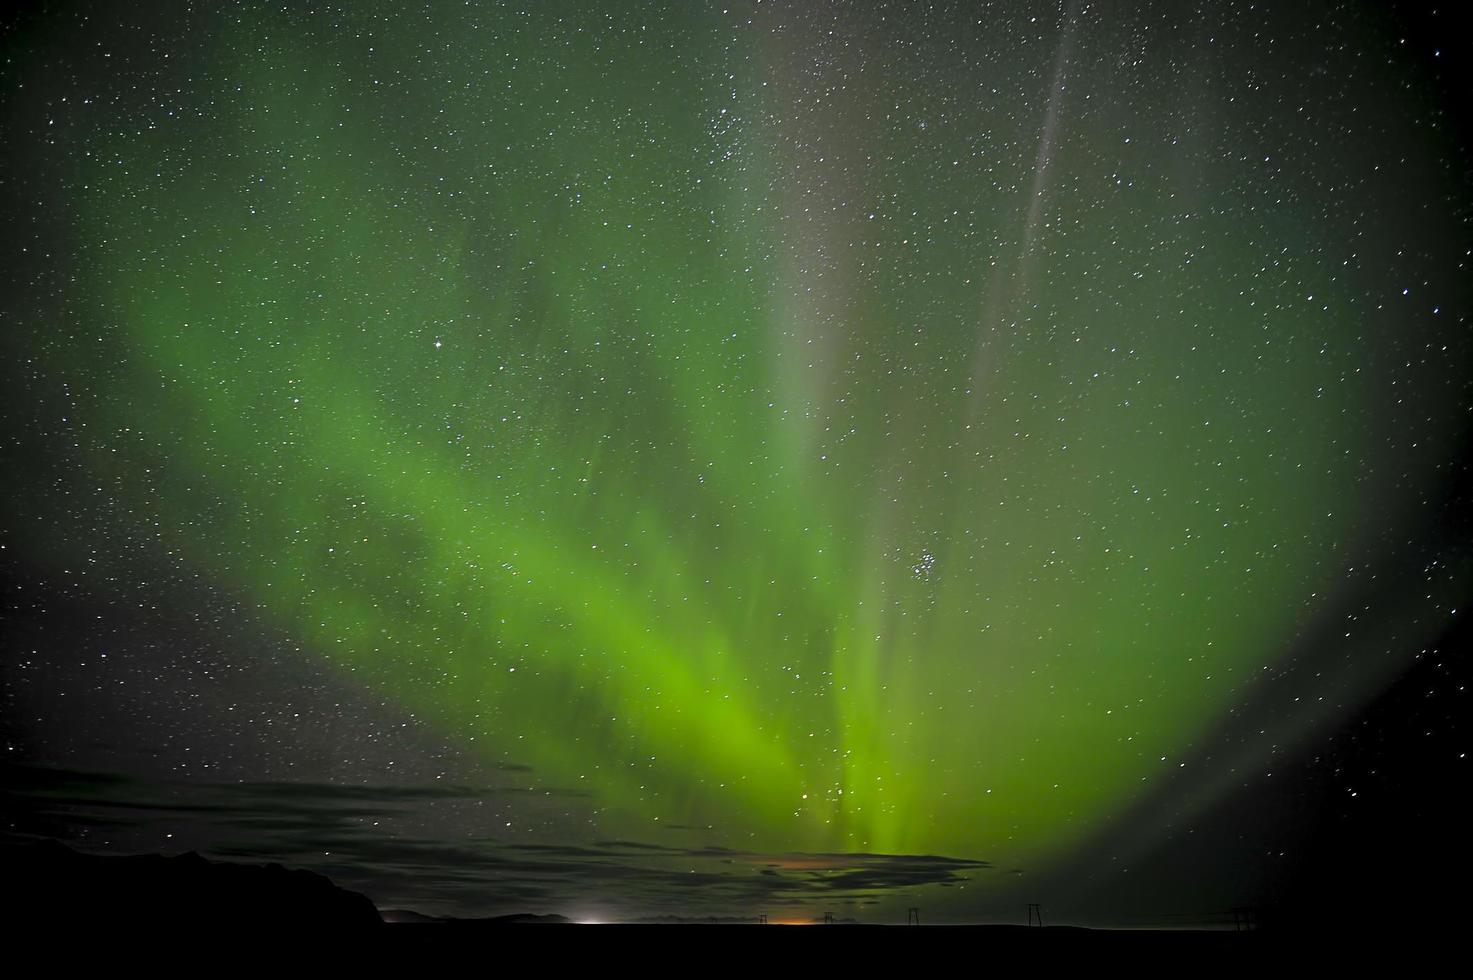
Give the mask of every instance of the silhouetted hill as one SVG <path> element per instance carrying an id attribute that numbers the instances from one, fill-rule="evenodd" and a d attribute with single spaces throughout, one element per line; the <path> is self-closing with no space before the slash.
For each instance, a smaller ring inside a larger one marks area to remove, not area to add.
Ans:
<path id="1" fill-rule="evenodd" d="M 443 921 L 438 917 L 406 909 L 385 909 L 380 912 L 383 922 L 393 924 L 400 924 L 436 923 Z"/>
<path id="2" fill-rule="evenodd" d="M 625 920 L 628 925 L 755 925 L 759 923 L 757 916 L 687 916 L 667 914 L 665 915 L 649 916 Z M 824 922 L 820 915 L 795 920 L 788 924 L 820 925 Z M 833 920 L 833 924 L 848 925 L 856 924 L 857 920 L 853 918 L 840 918 Z"/>
<path id="3" fill-rule="evenodd" d="M 467 918 L 429 915 L 411 910 L 396 909 L 383 911 L 382 916 L 384 922 L 398 924 L 494 925 L 562 925 L 574 924 L 567 917 L 557 914 L 518 913 L 496 916 Z"/>
<path id="4" fill-rule="evenodd" d="M 516 913 L 506 915 L 473 919 L 453 920 L 457 921 L 474 922 L 489 924 L 514 925 L 531 924 L 570 924 L 571 920 L 564 916 L 557 914 Z"/>
<path id="5" fill-rule="evenodd" d="M 212 862 L 193 852 L 178 856 L 100 856 L 77 852 L 53 840 L 34 843 L 5 845 L 0 851 L 0 914 L 10 927 L 19 924 L 53 925 L 67 923 L 108 925 L 208 927 L 233 930 L 244 926 L 301 927 L 377 927 L 383 923 L 373 903 L 363 895 L 340 888 L 319 874 L 281 867 Z"/>

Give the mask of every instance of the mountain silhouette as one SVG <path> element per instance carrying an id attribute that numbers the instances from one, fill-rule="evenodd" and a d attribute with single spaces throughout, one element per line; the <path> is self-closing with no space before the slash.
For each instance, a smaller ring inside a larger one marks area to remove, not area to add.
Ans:
<path id="1" fill-rule="evenodd" d="M 0 890 L 0 915 L 9 924 L 59 924 L 67 921 L 137 926 L 187 926 L 228 929 L 269 924 L 274 928 L 379 927 L 383 920 L 368 897 L 339 887 L 321 875 L 271 864 L 263 866 L 210 861 L 192 852 L 177 856 L 102 856 L 78 852 L 52 840 L 31 843 L 6 845 L 0 851 L 0 865 L 6 870 Z"/>
<path id="2" fill-rule="evenodd" d="M 572 924 L 572 920 L 560 914 L 515 913 L 494 916 L 476 917 L 436 916 L 405 909 L 388 909 L 381 913 L 384 922 L 395 924 L 448 924 L 489 926 L 502 925 L 563 925 Z"/>

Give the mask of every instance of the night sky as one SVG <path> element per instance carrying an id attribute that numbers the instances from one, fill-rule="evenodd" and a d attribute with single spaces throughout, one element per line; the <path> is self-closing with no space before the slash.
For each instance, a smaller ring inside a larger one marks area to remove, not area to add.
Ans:
<path id="1" fill-rule="evenodd" d="M 1467 852 L 1448 805 L 1468 782 L 1465 649 L 1473 567 L 1473 384 L 1468 33 L 1431 6 L 1348 2 L 793 3 L 35 4 L 4 14 L 0 189 L 0 586 L 0 834 L 104 853 L 177 852 L 313 868 L 389 907 L 468 915 L 530 910 L 598 920 L 663 915 L 890 920 L 1019 921 L 1031 901 L 1057 922 L 1153 926 L 1216 922 L 1237 905 L 1324 915 L 1385 906 Z"/>

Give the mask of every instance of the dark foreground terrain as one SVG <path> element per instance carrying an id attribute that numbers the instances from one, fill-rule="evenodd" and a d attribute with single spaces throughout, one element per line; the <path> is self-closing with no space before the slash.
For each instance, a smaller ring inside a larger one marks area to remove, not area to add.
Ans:
<path id="1" fill-rule="evenodd" d="M 900 978 L 1050 976 L 1101 976 L 1242 977 L 1246 974 L 1322 976 L 1343 970 L 1353 975 L 1423 975 L 1443 960 L 1435 937 L 1399 938 L 1369 929 L 1362 934 L 1301 934 L 1166 930 L 1123 931 L 1001 925 L 938 926 L 825 925 L 805 926 L 612 924 L 608 925 L 486 925 L 389 924 L 373 939 L 373 962 L 411 969 L 434 963 L 476 962 L 493 950 L 488 966 L 530 962 L 558 972 L 650 971 L 654 975 L 726 976 L 736 972 L 787 977 L 797 971 L 856 971 L 856 975 Z"/>
<path id="2" fill-rule="evenodd" d="M 338 887 L 325 877 L 300 870 L 209 861 L 197 855 L 108 857 L 79 853 L 53 841 L 0 846 L 0 920 L 11 950 L 44 948 L 60 964 L 104 956 L 138 961 L 228 965 L 280 961 L 349 963 L 418 969 L 484 959 L 488 968 L 533 961 L 560 968 L 704 970 L 727 967 L 764 968 L 803 963 L 945 973 L 1058 968 L 1089 970 L 1144 967 L 1201 974 L 1261 967 L 1392 966 L 1413 970 L 1437 955 L 1438 935 L 1404 938 L 1378 929 L 1303 932 L 1270 929 L 1250 931 L 1118 930 L 1002 925 L 935 926 L 693 924 L 577 924 L 557 916 L 518 915 L 449 921 L 402 911 L 379 912 L 365 896 Z"/>
<path id="3" fill-rule="evenodd" d="M 370 899 L 339 887 L 323 875 L 276 865 L 253 865 L 210 861 L 193 852 L 171 857 L 156 855 L 102 856 L 77 852 L 53 840 L 0 846 L 0 920 L 13 935 L 26 928 L 51 929 L 65 924 L 102 929 L 167 929 L 178 932 L 194 929 L 246 929 L 296 924 L 316 928 L 382 928 L 382 919 Z"/>

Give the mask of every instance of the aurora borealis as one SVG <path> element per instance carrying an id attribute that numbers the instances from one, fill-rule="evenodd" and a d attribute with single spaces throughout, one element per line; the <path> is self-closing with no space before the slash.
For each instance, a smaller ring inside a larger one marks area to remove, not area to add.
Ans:
<path id="1" fill-rule="evenodd" d="M 187 812 L 124 825 L 79 821 L 98 849 L 196 848 L 320 866 L 392 904 L 412 894 L 366 871 L 369 840 L 477 846 L 486 871 L 442 907 L 626 914 L 752 912 L 720 889 L 734 875 L 776 915 L 925 905 L 943 919 L 975 916 L 1067 879 L 1109 892 L 1114 875 L 1257 788 L 1285 760 L 1330 734 L 1451 631 L 1468 591 L 1468 537 L 1458 498 L 1469 419 L 1468 155 L 1431 42 L 1375 4 L 954 4 L 593 3 L 39 8 L 8 24 L 5 48 L 7 253 L 5 731 L 11 760 L 37 771 L 126 772 L 132 809 Z M 295 848 L 263 833 L 296 783 L 335 845 Z M 15 794 L 55 823 L 94 812 L 96 799 L 42 780 Z M 1272 873 L 1255 867 L 1194 884 L 1192 912 L 1247 903 L 1234 890 Z M 251 784 L 250 818 L 222 826 L 219 795 Z M 567 867 L 530 872 L 506 853 L 566 858 Z M 381 797 L 394 806 L 323 817 L 324 809 Z M 1216 846 L 1226 868 L 1254 849 L 1238 837 Z M 702 889 L 651 866 L 701 865 Z M 1072 897 L 1081 915 L 1110 919 L 1112 907 Z M 1164 883 L 1149 894 L 1163 908 L 1186 901 Z M 640 869 L 580 880 L 578 867 Z"/>

